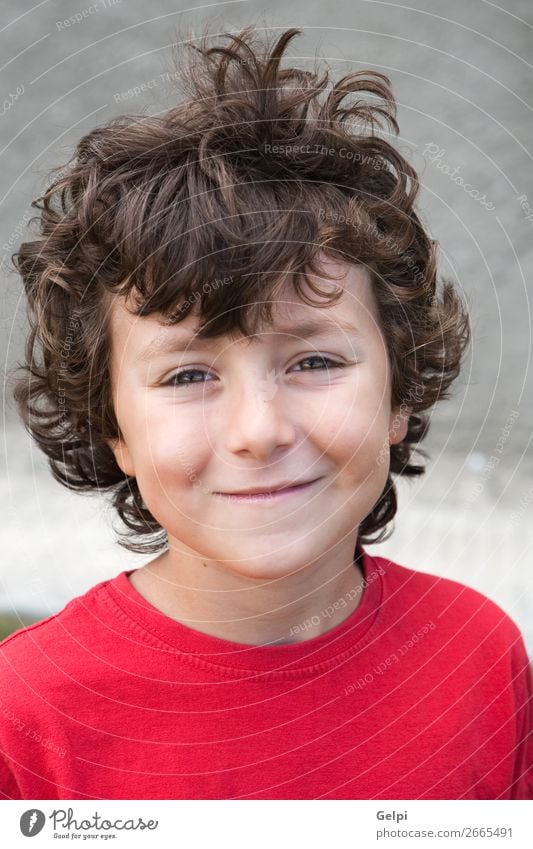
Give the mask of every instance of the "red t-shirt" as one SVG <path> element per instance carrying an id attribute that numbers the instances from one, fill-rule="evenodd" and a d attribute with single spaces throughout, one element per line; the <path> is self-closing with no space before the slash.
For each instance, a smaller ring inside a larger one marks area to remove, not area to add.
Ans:
<path id="1" fill-rule="evenodd" d="M 127 570 L 72 600 L 61 612 L 10 636 L 0 647 L 0 797 L 34 799 L 533 799 L 531 740 L 531 676 L 523 640 L 514 622 L 491 600 L 459 583 L 406 568 L 357 547 L 366 582 L 358 608 L 341 623 L 320 636 L 294 643 L 251 646 L 208 636 L 157 612 L 130 584 Z M 319 614 L 327 622 L 328 607 Z"/>

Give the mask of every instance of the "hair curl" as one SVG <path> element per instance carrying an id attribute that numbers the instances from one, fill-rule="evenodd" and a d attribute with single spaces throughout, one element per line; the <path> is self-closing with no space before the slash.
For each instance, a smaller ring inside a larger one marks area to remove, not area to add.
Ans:
<path id="1" fill-rule="evenodd" d="M 54 478 L 72 490 L 106 490 L 127 529 L 118 542 L 130 551 L 157 552 L 168 544 L 166 533 L 145 506 L 135 478 L 122 473 L 106 440 L 121 436 L 112 403 L 109 362 L 109 302 L 114 296 L 133 297 L 136 315 L 161 314 L 170 324 L 183 320 L 196 304 L 203 322 L 199 335 L 206 338 L 236 332 L 248 335 L 272 319 L 272 302 L 286 278 L 308 304 L 299 282 L 301 274 L 316 295 L 326 297 L 313 281 L 321 251 L 335 259 L 362 264 L 370 270 L 391 365 L 393 405 L 412 408 L 405 440 L 390 447 L 390 469 L 384 491 L 359 528 L 359 543 L 382 542 L 398 507 L 393 475 L 420 476 L 426 467 L 412 463 L 413 452 L 429 456 L 417 446 L 429 429 L 429 417 L 423 413 L 447 395 L 470 339 L 468 315 L 450 281 L 437 293 L 436 242 L 428 237 L 413 207 L 419 186 L 415 168 L 378 132 L 388 128 L 398 135 L 395 102 L 387 76 L 370 70 L 346 74 L 329 89 L 329 71 L 279 68 L 283 53 L 299 29 L 288 29 L 275 41 L 258 38 L 253 26 L 224 37 L 230 42 L 209 47 L 206 33 L 175 66 L 188 98 L 159 116 L 121 115 L 81 137 L 67 165 L 32 206 L 40 210 L 38 239 L 22 243 L 12 259 L 23 280 L 29 307 L 30 329 L 22 375 L 12 391 L 25 426 L 48 457 Z M 231 277 L 232 286 L 206 287 L 203 283 Z"/>

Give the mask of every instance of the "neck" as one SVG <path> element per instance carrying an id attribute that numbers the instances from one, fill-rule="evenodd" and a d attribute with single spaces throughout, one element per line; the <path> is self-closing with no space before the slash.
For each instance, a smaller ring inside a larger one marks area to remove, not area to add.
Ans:
<path id="1" fill-rule="evenodd" d="M 130 581 L 141 596 L 162 613 L 201 633 L 227 640 L 250 645 L 288 644 L 312 639 L 330 630 L 350 616 L 358 606 L 363 595 L 364 577 L 360 564 L 354 558 L 355 545 L 353 539 L 340 549 L 290 573 L 274 578 L 252 577 L 230 571 L 225 564 L 170 550 L 131 574 Z"/>

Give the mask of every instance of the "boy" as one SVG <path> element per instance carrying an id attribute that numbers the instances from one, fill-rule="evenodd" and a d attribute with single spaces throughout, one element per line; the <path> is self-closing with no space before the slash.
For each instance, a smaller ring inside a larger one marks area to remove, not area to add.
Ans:
<path id="1" fill-rule="evenodd" d="M 531 799 L 531 758 L 528 750 L 530 679 L 524 643 L 515 623 L 494 603 L 464 585 L 413 570 L 365 551 L 364 543 L 382 540 L 398 506 L 392 476 L 423 474 L 411 455 L 429 428 L 426 410 L 448 393 L 469 341 L 468 317 L 450 282 L 437 292 L 435 247 L 412 208 L 419 185 L 413 168 L 377 131 L 385 122 L 398 133 L 389 80 L 375 72 L 350 73 L 325 94 L 328 77 L 279 66 L 294 29 L 266 46 L 250 27 L 221 46 L 202 46 L 182 74 L 191 98 L 159 117 L 123 116 L 81 138 L 71 168 L 41 198 L 41 236 L 22 245 L 16 261 L 30 302 L 32 327 L 27 349 L 29 378 L 19 380 L 14 393 L 27 427 L 48 456 L 55 479 L 71 488 L 108 490 L 127 530 L 120 541 L 127 549 L 158 554 L 141 569 L 124 571 L 71 601 L 60 613 L 14 634 L 0 646 L 2 706 L 0 789 L 7 799 Z"/>

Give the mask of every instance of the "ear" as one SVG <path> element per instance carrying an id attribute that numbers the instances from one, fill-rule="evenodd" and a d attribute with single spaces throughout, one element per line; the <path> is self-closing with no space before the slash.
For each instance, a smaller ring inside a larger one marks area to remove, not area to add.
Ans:
<path id="1" fill-rule="evenodd" d="M 391 445 L 400 443 L 405 437 L 407 433 L 409 418 L 412 413 L 412 408 L 406 407 L 402 404 L 400 407 L 394 408 L 391 411 L 389 426 L 389 442 Z"/>
<path id="2" fill-rule="evenodd" d="M 126 475 L 134 477 L 135 475 L 134 464 L 126 444 L 124 440 L 121 437 L 120 439 L 110 440 L 106 440 L 114 455 L 117 463 L 119 467 Z"/>

